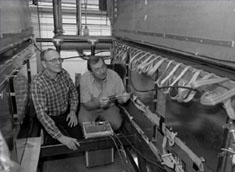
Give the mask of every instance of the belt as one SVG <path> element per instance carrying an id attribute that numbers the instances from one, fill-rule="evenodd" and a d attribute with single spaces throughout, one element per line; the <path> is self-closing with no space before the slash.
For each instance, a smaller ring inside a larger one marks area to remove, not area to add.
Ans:
<path id="1" fill-rule="evenodd" d="M 97 109 L 95 110 L 98 112 L 103 112 L 103 111 L 108 109 L 116 105 L 114 104 L 116 103 L 112 103 L 110 104 L 109 105 L 109 106 L 105 108 L 100 108 L 100 107 Z"/>

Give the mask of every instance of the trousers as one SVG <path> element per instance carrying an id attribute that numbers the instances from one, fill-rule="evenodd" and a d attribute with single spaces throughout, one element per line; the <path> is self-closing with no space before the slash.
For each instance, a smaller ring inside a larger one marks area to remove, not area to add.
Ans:
<path id="1" fill-rule="evenodd" d="M 68 121 L 66 121 L 67 115 L 70 113 L 66 112 L 66 113 L 58 116 L 51 116 L 52 120 L 54 120 L 55 123 L 57 127 L 61 132 L 63 135 L 74 138 L 79 139 L 77 140 L 82 139 L 82 131 L 80 126 L 78 123 L 77 125 L 72 127 L 68 126 Z M 57 144 L 61 143 L 58 140 L 54 139 L 45 131 L 44 132 L 44 144 L 46 145 Z"/>

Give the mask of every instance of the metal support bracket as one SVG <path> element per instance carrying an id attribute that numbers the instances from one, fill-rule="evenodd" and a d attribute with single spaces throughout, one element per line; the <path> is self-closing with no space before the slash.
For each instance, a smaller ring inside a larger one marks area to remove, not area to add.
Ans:
<path id="1" fill-rule="evenodd" d="M 63 39 L 57 38 L 53 38 L 52 41 L 56 46 L 60 46 L 63 41 Z"/>
<path id="2" fill-rule="evenodd" d="M 178 133 L 177 132 L 173 132 L 169 130 L 166 130 L 166 136 L 168 139 L 169 145 L 172 146 L 175 144 L 175 137 L 176 137 Z"/>
<path id="3" fill-rule="evenodd" d="M 185 170 L 183 168 L 182 162 L 181 164 L 180 161 L 178 161 L 173 157 L 171 153 L 167 153 L 169 154 L 164 154 L 161 156 L 163 161 L 162 164 L 163 165 L 164 165 L 172 169 L 174 169 L 175 172 L 185 172 Z"/>
<path id="4" fill-rule="evenodd" d="M 224 125 L 223 128 L 227 128 L 232 135 L 234 141 L 235 143 L 235 126 L 234 122 L 230 121 L 232 122 L 228 122 L 230 123 Z"/>

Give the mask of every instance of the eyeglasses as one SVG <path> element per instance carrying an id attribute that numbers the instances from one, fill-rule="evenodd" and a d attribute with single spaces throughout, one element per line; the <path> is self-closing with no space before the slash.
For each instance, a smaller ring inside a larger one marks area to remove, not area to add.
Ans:
<path id="1" fill-rule="evenodd" d="M 102 73 L 106 71 L 107 70 L 107 66 L 105 65 L 100 68 L 96 68 L 92 70 L 97 73 Z"/>
<path id="2" fill-rule="evenodd" d="M 50 63 L 55 63 L 60 62 L 61 63 L 65 60 L 62 58 L 56 58 L 54 59 L 48 60 L 44 59 L 43 61 L 52 62 Z"/>

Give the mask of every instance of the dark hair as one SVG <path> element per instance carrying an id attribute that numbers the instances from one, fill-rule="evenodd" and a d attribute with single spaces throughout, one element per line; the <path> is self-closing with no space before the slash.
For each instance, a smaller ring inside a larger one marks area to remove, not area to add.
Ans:
<path id="1" fill-rule="evenodd" d="M 103 58 L 98 56 L 92 56 L 88 59 L 87 64 L 87 68 L 90 72 L 91 70 L 91 66 L 89 65 L 93 65 L 99 62 L 100 58 L 102 60 L 105 65 L 105 62 Z"/>
<path id="2" fill-rule="evenodd" d="M 48 48 L 48 49 L 43 50 L 40 55 L 40 59 L 41 61 L 45 60 L 45 58 L 46 54 L 50 51 L 54 51 L 58 52 L 56 50 L 52 48 Z"/>

